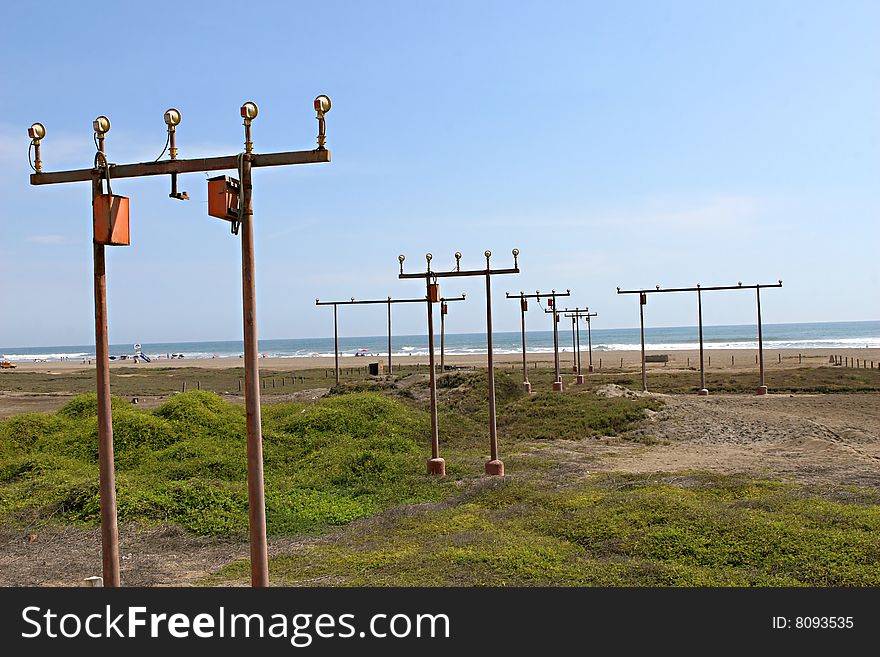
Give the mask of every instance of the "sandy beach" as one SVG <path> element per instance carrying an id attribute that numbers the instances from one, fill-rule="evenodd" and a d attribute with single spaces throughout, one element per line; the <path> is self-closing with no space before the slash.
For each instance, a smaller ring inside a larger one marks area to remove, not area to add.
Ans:
<path id="1" fill-rule="evenodd" d="M 880 349 L 847 349 L 764 350 L 765 369 L 828 365 L 831 356 L 839 356 L 857 360 L 860 367 L 880 368 Z M 134 364 L 131 360 L 111 362 L 111 369 L 135 367 L 145 369 L 195 367 L 213 369 L 239 368 L 243 366 L 243 358 L 173 359 L 158 358 L 149 363 Z M 704 351 L 707 370 L 744 370 L 756 368 L 757 349 L 708 349 Z M 334 359 L 330 357 L 296 357 L 274 358 L 260 358 L 260 368 L 277 372 L 334 368 Z M 637 368 L 640 363 L 640 351 L 594 351 L 592 355 L 594 369 Z M 18 362 L 15 371 L 57 373 L 94 369 L 94 361 L 84 364 L 78 360 L 59 362 Z M 668 363 L 649 363 L 650 369 L 659 368 L 683 369 L 699 367 L 699 350 L 678 350 L 665 352 L 647 351 L 647 356 L 665 353 L 669 358 Z M 339 356 L 340 368 L 364 368 L 372 362 L 387 363 L 387 356 L 372 355 L 367 357 Z M 488 358 L 484 355 L 450 355 L 445 357 L 445 364 L 453 366 L 485 366 Z M 552 367 L 553 353 L 527 353 L 527 361 L 531 366 Z M 414 356 L 393 356 L 393 365 L 426 365 L 429 359 L 426 355 Z M 522 354 L 495 354 L 495 366 L 506 367 L 522 363 Z M 572 371 L 573 352 L 569 349 L 560 351 L 561 366 L 568 372 Z M 581 368 L 586 371 L 589 362 L 588 351 L 581 351 Z M 438 366 L 440 361 L 439 350 L 435 357 Z"/>

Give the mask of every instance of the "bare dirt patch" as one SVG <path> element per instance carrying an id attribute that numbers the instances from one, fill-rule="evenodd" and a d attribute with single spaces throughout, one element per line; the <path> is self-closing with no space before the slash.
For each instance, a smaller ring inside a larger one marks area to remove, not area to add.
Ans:
<path id="1" fill-rule="evenodd" d="M 765 398 L 723 395 L 709 397 L 657 395 L 667 404 L 664 409 L 651 415 L 640 429 L 621 439 L 550 443 L 534 454 L 568 464 L 569 469 L 580 461 L 583 471 L 617 471 L 643 473 L 659 471 L 704 470 L 726 473 L 742 472 L 818 485 L 875 487 L 880 485 L 880 395 L 772 395 Z"/>

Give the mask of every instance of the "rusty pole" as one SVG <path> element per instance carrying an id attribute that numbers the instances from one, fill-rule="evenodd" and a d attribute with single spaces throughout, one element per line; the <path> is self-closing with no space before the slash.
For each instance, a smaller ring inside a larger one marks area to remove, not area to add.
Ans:
<path id="1" fill-rule="evenodd" d="M 556 310 L 556 304 L 555 291 L 553 291 L 552 303 L 553 301 L 552 315 L 554 338 L 554 358 L 555 380 L 553 384 L 553 391 L 562 391 L 563 387 L 560 366 L 558 330 L 558 316 Z"/>
<path id="2" fill-rule="evenodd" d="M 441 343 L 440 349 L 441 361 L 441 372 L 445 372 L 445 317 L 447 310 L 446 302 L 441 300 L 441 331 L 440 335 Z"/>
<path id="3" fill-rule="evenodd" d="M 525 326 L 525 314 L 527 306 L 527 301 L 522 296 L 522 291 L 521 294 L 520 302 L 521 312 L 521 322 L 522 344 L 522 352 L 523 380 L 522 385 L 526 393 L 531 393 L 531 385 L 528 380 L 527 369 L 526 333 Z"/>
<path id="4" fill-rule="evenodd" d="M 431 458 L 427 463 L 428 474 L 446 476 L 445 461 L 439 454 L 439 429 L 437 403 L 434 349 L 433 303 L 430 297 L 430 287 L 431 283 L 430 264 L 429 260 L 426 281 L 427 324 L 428 334 L 429 366 L 430 407 L 431 421 Z"/>
<path id="5" fill-rule="evenodd" d="M 576 329 L 576 334 L 577 354 L 576 358 L 577 368 L 577 384 L 584 384 L 584 379 L 581 368 L 581 350 L 579 332 L 579 324 L 577 321 L 578 317 L 575 317 Z"/>
<path id="6" fill-rule="evenodd" d="M 593 372 L 592 352 L 591 335 L 591 315 L 589 314 L 587 315 L 588 333 L 588 345 L 589 361 L 588 372 Z"/>
<path id="7" fill-rule="evenodd" d="M 334 317 L 334 346 L 335 368 L 335 378 L 336 386 L 340 384 L 339 350 L 338 337 L 338 318 L 337 305 L 333 303 Z"/>
<path id="8" fill-rule="evenodd" d="M 703 327 L 701 297 L 701 291 L 699 284 L 697 285 L 698 307 L 698 321 L 699 343 L 700 371 L 700 386 L 699 395 L 705 396 L 709 394 L 705 381 L 704 352 Z"/>
<path id="9" fill-rule="evenodd" d="M 572 371 L 577 374 L 578 373 L 577 358 L 576 330 L 576 319 L 574 316 L 572 319 L 572 342 L 573 354 Z"/>
<path id="10" fill-rule="evenodd" d="M 247 428 L 247 465 L 248 505 L 251 575 L 252 587 L 265 587 L 269 585 L 263 464 L 257 332 L 252 191 L 252 168 L 249 155 L 243 155 L 241 169 L 241 228 L 244 347 L 246 424 Z"/>
<path id="11" fill-rule="evenodd" d="M 756 392 L 759 395 L 766 395 L 769 388 L 765 385 L 764 366 L 761 311 L 760 298 L 760 285 L 756 287 L 757 315 L 758 337 L 759 367 L 759 386 Z"/>
<path id="12" fill-rule="evenodd" d="M 387 316 L 388 338 L 388 374 L 392 374 L 392 327 L 391 298 L 389 295 L 387 302 Z"/>
<path id="13" fill-rule="evenodd" d="M 643 310 L 646 303 L 646 294 L 642 293 L 640 296 L 640 302 L 639 306 L 640 312 L 640 325 L 641 347 L 641 368 L 643 392 L 647 392 L 646 362 L 645 357 L 645 343 L 644 320 L 644 314 Z"/>
<path id="14" fill-rule="evenodd" d="M 486 272 L 485 279 L 486 283 L 487 325 L 488 378 L 488 387 L 490 450 L 490 459 L 485 465 L 485 471 L 487 475 L 504 476 L 504 465 L 498 456 L 494 367 L 493 338 L 491 293 L 491 270 L 490 263 L 491 251 L 486 250 L 484 254 L 486 258 Z"/>
<path id="15" fill-rule="evenodd" d="M 109 366 L 108 323 L 106 289 L 105 246 L 94 240 L 93 247 L 96 351 L 96 384 L 98 411 L 99 485 L 102 549 L 102 569 L 104 585 L 108 587 L 119 587 L 121 583 L 120 576 L 113 436 Z M 93 202 L 102 193 L 100 176 L 92 182 Z M 104 153 L 103 133 L 99 133 L 99 152 Z"/>

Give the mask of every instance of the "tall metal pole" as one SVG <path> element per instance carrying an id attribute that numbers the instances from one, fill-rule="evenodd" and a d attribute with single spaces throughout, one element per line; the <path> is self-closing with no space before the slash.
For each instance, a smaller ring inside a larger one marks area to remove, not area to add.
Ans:
<path id="1" fill-rule="evenodd" d="M 339 385 L 340 381 L 339 352 L 338 335 L 338 324 L 337 305 L 333 303 L 334 321 L 334 346 L 335 368 L 335 379 L 336 385 Z"/>
<path id="2" fill-rule="evenodd" d="M 644 320 L 644 314 L 643 310 L 646 303 L 646 296 L 643 292 L 640 296 L 640 324 L 641 346 L 641 368 L 643 392 L 647 392 L 646 362 L 645 357 L 645 343 Z"/>
<path id="3" fill-rule="evenodd" d="M 756 286 L 757 315 L 758 335 L 759 365 L 759 386 L 756 392 L 759 395 L 766 395 L 768 391 L 768 387 L 765 385 L 762 328 L 760 297 L 760 286 Z"/>
<path id="4" fill-rule="evenodd" d="M 249 156 L 243 156 L 241 170 L 241 228 L 244 344 L 246 422 L 247 428 L 248 505 L 251 570 L 252 587 L 265 587 L 269 585 L 262 444 L 256 306 L 251 164 Z"/>
<path id="5" fill-rule="evenodd" d="M 485 465 L 485 471 L 487 475 L 504 476 L 504 464 L 498 457 L 495 392 L 494 365 L 492 319 L 491 286 L 491 277 L 489 260 L 491 253 L 486 250 L 486 274 L 487 334 L 488 368 L 488 387 L 490 450 L 490 459 Z"/>
<path id="6" fill-rule="evenodd" d="M 104 585 L 108 587 L 118 587 L 122 584 L 120 579 L 113 437 L 109 367 L 108 325 L 106 291 L 105 245 L 93 242 L 96 352 L 96 383 L 98 410 L 99 487 L 102 545 L 102 569 Z M 96 197 L 102 193 L 100 178 L 93 182 L 93 206 Z M 102 139 L 100 139 L 100 151 L 104 152 Z"/>
<path id="7" fill-rule="evenodd" d="M 573 352 L 572 371 L 576 373 L 578 372 L 577 361 L 576 330 L 576 317 L 572 317 L 572 344 Z"/>
<path id="8" fill-rule="evenodd" d="M 554 336 L 554 353 L 555 379 L 552 390 L 556 391 L 562 391 L 563 387 L 560 369 L 558 333 L 558 326 L 555 295 L 553 295 L 553 309 L 552 313 Z"/>
<path id="9" fill-rule="evenodd" d="M 704 352 L 703 329 L 701 298 L 701 290 L 698 285 L 697 293 L 698 299 L 698 314 L 699 348 L 700 370 L 700 386 L 699 395 L 705 396 L 709 394 L 705 381 Z"/>
<path id="10" fill-rule="evenodd" d="M 446 305 L 444 301 L 441 301 L 441 345 L 440 349 L 441 359 L 441 372 L 445 372 L 445 325 Z"/>
<path id="11" fill-rule="evenodd" d="M 387 312 L 388 336 L 388 373 L 392 374 L 392 325 L 391 296 L 388 297 Z"/>
<path id="12" fill-rule="evenodd" d="M 430 297 L 431 273 L 426 276 L 427 321 L 428 327 L 429 371 L 431 425 L 431 458 L 427 463 L 428 473 L 434 475 L 445 476 L 445 460 L 439 456 L 439 432 L 437 403 L 434 349 L 433 303 Z"/>
<path id="13" fill-rule="evenodd" d="M 589 315 L 587 316 L 588 332 L 588 338 L 589 360 L 589 364 L 588 371 L 593 372 L 592 354 L 591 333 L 591 319 Z"/>
<path id="14" fill-rule="evenodd" d="M 526 393 L 531 393 L 531 385 L 528 380 L 527 369 L 526 333 L 525 325 L 526 299 L 521 295 L 520 299 L 521 313 L 522 352 L 523 380 L 522 385 Z"/>
<path id="15" fill-rule="evenodd" d="M 584 383 L 584 377 L 581 368 L 581 350 L 579 332 L 579 325 L 578 321 L 579 317 L 576 311 L 573 320 L 575 322 L 576 342 L 576 368 L 577 370 L 576 383 L 580 385 Z"/>

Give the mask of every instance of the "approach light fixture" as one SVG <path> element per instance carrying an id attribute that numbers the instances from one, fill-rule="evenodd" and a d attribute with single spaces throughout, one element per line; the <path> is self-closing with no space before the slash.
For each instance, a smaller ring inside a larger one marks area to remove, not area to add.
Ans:
<path id="1" fill-rule="evenodd" d="M 320 114 L 318 115 L 328 112 L 331 108 L 332 105 L 331 100 L 328 96 L 324 95 L 320 95 L 315 98 L 314 103 L 314 109 Z"/>
<path id="2" fill-rule="evenodd" d="M 258 107 L 254 102 L 248 101 L 243 104 L 240 109 L 240 113 L 242 118 L 244 118 L 246 122 L 249 122 L 256 118 L 259 112 Z"/>
<path id="3" fill-rule="evenodd" d="M 182 118 L 180 113 L 178 109 L 173 108 L 169 108 L 164 115 L 164 122 L 170 127 L 168 128 L 173 128 L 180 124 Z"/>
<path id="4" fill-rule="evenodd" d="M 93 120 L 93 127 L 94 131 L 100 135 L 102 135 L 109 132 L 111 125 L 110 119 L 103 115 L 102 115 Z"/>
<path id="5" fill-rule="evenodd" d="M 33 124 L 28 130 L 28 135 L 30 138 L 38 141 L 45 137 L 46 130 L 43 124 L 38 122 Z"/>

